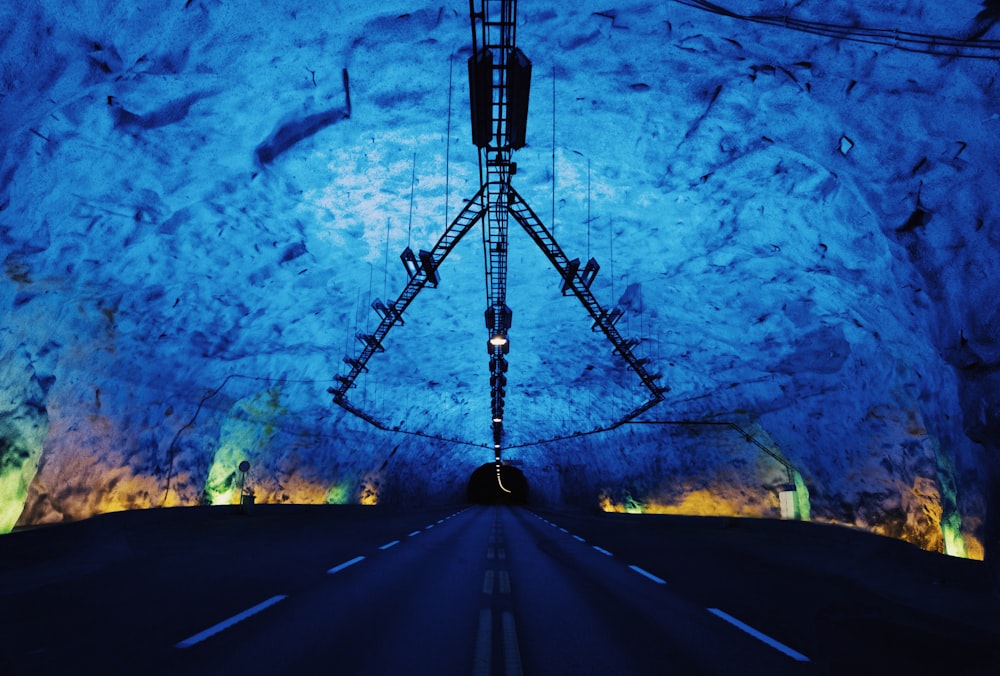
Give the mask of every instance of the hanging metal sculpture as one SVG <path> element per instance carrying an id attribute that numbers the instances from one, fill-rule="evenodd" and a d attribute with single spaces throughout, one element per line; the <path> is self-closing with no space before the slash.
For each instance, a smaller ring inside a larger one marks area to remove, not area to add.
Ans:
<path id="1" fill-rule="evenodd" d="M 357 357 L 344 357 L 350 372 L 336 377 L 338 385 L 329 389 L 336 404 L 382 430 L 390 428 L 348 401 L 348 393 L 375 353 L 384 351 L 383 342 L 391 327 L 401 322 L 404 311 L 425 286 L 437 287 L 438 270 L 449 253 L 472 227 L 482 221 L 487 293 L 486 323 L 490 374 L 493 445 L 496 463 L 500 463 L 504 424 L 504 414 L 512 313 L 506 302 L 508 224 L 511 217 L 524 229 L 562 276 L 562 295 L 575 295 L 595 322 L 591 330 L 602 331 L 614 347 L 614 352 L 634 371 L 651 394 L 650 399 L 622 416 L 606 429 L 621 426 L 663 400 L 667 388 L 656 384 L 661 375 L 647 371 L 648 358 L 638 358 L 633 352 L 639 341 L 624 338 L 615 326 L 624 312 L 620 307 L 607 312 L 589 289 L 600 267 L 592 257 L 581 269 L 580 259 L 569 259 L 544 224 L 510 183 L 518 168 L 511 160 L 512 152 L 525 146 L 532 63 L 516 45 L 516 0 L 481 0 L 477 12 L 474 0 L 470 0 L 470 20 L 472 31 L 472 54 L 468 62 L 472 140 L 478 149 L 480 188 L 446 229 L 431 250 L 421 250 L 416 255 L 408 246 L 400 255 L 408 274 L 408 282 L 398 298 L 389 305 L 377 300 L 371 304 L 381 321 L 372 334 L 358 333 L 363 349 Z"/>

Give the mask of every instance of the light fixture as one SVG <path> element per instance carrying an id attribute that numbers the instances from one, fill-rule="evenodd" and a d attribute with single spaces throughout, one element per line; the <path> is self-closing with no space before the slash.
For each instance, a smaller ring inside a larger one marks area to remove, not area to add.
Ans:
<path id="1" fill-rule="evenodd" d="M 501 334 L 497 334 L 488 339 L 491 346 L 497 347 L 501 347 L 507 344 L 508 341 L 506 337 Z"/>
<path id="2" fill-rule="evenodd" d="M 493 422 L 495 423 L 499 423 L 502 422 L 502 417 L 497 416 L 493 418 Z"/>

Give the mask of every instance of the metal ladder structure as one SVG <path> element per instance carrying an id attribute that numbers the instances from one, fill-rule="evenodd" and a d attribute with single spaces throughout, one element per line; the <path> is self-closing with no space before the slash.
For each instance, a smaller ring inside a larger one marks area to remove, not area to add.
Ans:
<path id="1" fill-rule="evenodd" d="M 486 212 L 485 185 L 476 194 L 449 225 L 430 251 L 420 250 L 418 256 L 408 247 L 399 255 L 408 273 L 407 284 L 394 302 L 386 304 L 377 298 L 370 304 L 381 320 L 372 334 L 359 333 L 355 336 L 363 346 L 361 353 L 355 357 L 345 356 L 343 361 L 350 369 L 347 375 L 336 375 L 337 386 L 327 389 L 334 398 L 334 402 L 361 419 L 379 428 L 388 430 L 388 427 L 347 400 L 347 391 L 354 387 L 358 377 L 367 370 L 367 363 L 375 354 L 384 351 L 383 342 L 390 329 L 397 324 L 403 324 L 402 314 L 422 289 L 427 286 L 436 287 L 439 281 L 437 271 L 449 253 L 472 227 L 483 218 Z"/>
<path id="2" fill-rule="evenodd" d="M 478 147 L 480 179 L 486 190 L 489 204 L 483 238 L 487 294 L 485 320 L 488 336 L 493 444 L 496 462 L 500 461 L 508 366 L 505 356 L 510 350 L 508 335 L 513 315 L 506 303 L 506 288 L 508 268 L 508 234 L 509 216 L 508 201 L 511 188 L 511 177 L 517 170 L 511 160 L 512 151 L 524 145 L 523 132 L 512 135 L 515 112 L 511 105 L 511 82 L 520 77 L 524 92 L 522 130 L 526 121 L 527 106 L 525 77 L 530 83 L 530 63 L 516 47 L 516 0 L 481 0 L 479 13 L 475 11 L 474 0 L 470 0 L 470 23 L 472 31 L 472 56 L 469 61 L 470 105 L 473 129 L 473 143 Z"/>
<path id="3" fill-rule="evenodd" d="M 520 194 L 511 187 L 510 213 L 546 256 L 562 277 L 562 292 L 564 296 L 576 295 L 593 320 L 592 331 L 601 330 L 614 347 L 614 354 L 620 356 L 636 374 L 651 394 L 651 398 L 615 421 L 611 428 L 617 427 L 633 419 L 661 401 L 668 388 L 660 387 L 657 382 L 663 376 L 658 373 L 650 373 L 647 366 L 651 360 L 647 357 L 637 357 L 632 349 L 640 344 L 637 339 L 626 339 L 617 328 L 617 323 L 624 313 L 620 307 L 607 312 L 592 293 L 590 287 L 600 268 L 596 260 L 591 257 L 581 271 L 579 258 L 570 260 L 544 225 Z"/>
<path id="4" fill-rule="evenodd" d="M 479 149 L 480 188 L 448 227 L 430 251 L 420 250 L 416 256 L 408 246 L 400 256 L 408 274 L 408 282 L 398 298 L 388 305 L 377 299 L 371 304 L 381 321 L 372 334 L 356 334 L 363 348 L 359 356 L 343 358 L 350 372 L 336 377 L 337 385 L 328 389 L 335 403 L 372 425 L 388 431 L 388 427 L 347 400 L 348 393 L 375 354 L 384 350 L 383 342 L 391 327 L 402 322 L 402 314 L 424 286 L 437 287 L 437 270 L 454 247 L 475 224 L 482 221 L 486 290 L 485 316 L 490 375 L 493 448 L 499 476 L 509 353 L 512 313 L 506 302 L 508 267 L 508 227 L 511 216 L 524 229 L 561 275 L 563 295 L 576 295 L 594 321 L 592 331 L 602 331 L 614 347 L 614 353 L 622 358 L 649 391 L 651 398 L 625 414 L 606 429 L 612 429 L 626 423 L 663 400 L 667 388 L 656 384 L 661 376 L 647 371 L 648 358 L 637 357 L 633 351 L 640 341 L 624 338 L 615 326 L 624 312 L 620 307 L 607 312 L 589 289 L 600 267 L 592 257 L 581 271 L 579 259 L 569 260 L 545 225 L 510 183 L 518 168 L 511 160 L 512 152 L 524 147 L 532 63 L 516 45 L 517 0 L 480 0 L 477 12 L 474 0 L 469 1 L 472 33 L 472 54 L 468 63 L 473 144 Z"/>

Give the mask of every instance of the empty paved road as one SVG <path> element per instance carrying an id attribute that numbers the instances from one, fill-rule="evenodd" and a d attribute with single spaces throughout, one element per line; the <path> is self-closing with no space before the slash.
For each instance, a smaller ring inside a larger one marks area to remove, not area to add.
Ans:
<path id="1" fill-rule="evenodd" d="M 733 553 L 722 555 L 717 565 L 690 566 L 691 560 L 716 561 L 714 556 L 671 547 L 671 536 L 641 523 L 537 512 L 524 508 L 477 506 L 413 513 L 387 513 L 370 509 L 260 509 L 251 516 L 179 510 L 121 516 L 135 525 L 111 528 L 113 515 L 75 526 L 69 542 L 51 544 L 43 562 L 20 568 L 9 559 L 1 591 L 4 650 L 2 673 L 322 674 L 550 674 L 839 673 L 839 668 L 898 663 L 892 654 L 866 655 L 872 646 L 843 632 L 832 649 L 824 637 L 826 626 L 783 613 L 804 582 L 792 579 L 786 586 L 760 569 L 757 584 L 733 583 L 733 571 L 756 570 Z M 45 544 L 45 532 L 16 534 L 24 547 L 0 546 L 0 553 L 22 552 Z"/>

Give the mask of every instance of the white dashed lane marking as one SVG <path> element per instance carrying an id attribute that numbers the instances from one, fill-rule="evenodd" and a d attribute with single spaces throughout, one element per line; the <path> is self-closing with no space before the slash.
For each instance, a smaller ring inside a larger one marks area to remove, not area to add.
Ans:
<path id="1" fill-rule="evenodd" d="M 809 658 L 758 630 L 717 608 L 706 608 L 709 612 L 735 627 L 797 661 L 804 662 L 810 662 Z M 666 585 L 666 581 L 652 573 L 636 565 L 628 565 L 630 569 L 657 584 Z M 547 525 L 558 528 L 561 532 L 569 534 L 576 540 L 582 543 L 587 542 L 583 537 L 571 533 L 565 529 L 537 514 L 533 515 Z M 597 545 L 592 545 L 593 549 L 609 557 L 613 557 L 613 553 Z"/>
<path id="2" fill-rule="evenodd" d="M 218 633 L 256 614 L 286 598 L 286 595 L 276 595 L 207 629 L 177 643 L 175 647 L 183 649 L 193 646 Z"/>
<path id="3" fill-rule="evenodd" d="M 285 599 L 288 595 L 276 595 L 252 607 L 175 644 L 176 648 L 183 649 L 193 646 L 215 635 Z M 360 555 L 328 569 L 327 574 L 336 574 L 366 559 L 366 557 Z M 426 531 L 465 511 L 462 510 L 427 526 Z M 378 547 L 378 549 L 384 551 L 400 544 L 400 540 L 393 540 Z M 416 530 L 408 534 L 408 537 L 414 537 L 420 534 L 422 530 Z M 492 577 L 490 577 L 489 584 L 491 594 L 493 584 Z M 484 581 L 484 592 L 486 591 Z"/>
<path id="4" fill-rule="evenodd" d="M 810 662 L 809 658 L 730 615 L 716 608 L 707 608 L 709 612 L 757 639 L 797 661 L 804 662 Z"/>
<path id="5" fill-rule="evenodd" d="M 643 576 L 658 584 L 666 585 L 666 581 L 636 565 L 630 565 L 629 568 Z"/>
<path id="6" fill-rule="evenodd" d="M 331 568 L 327 571 L 329 575 L 330 574 L 335 574 L 339 572 L 364 560 L 366 558 L 363 556 L 358 556 Z"/>

